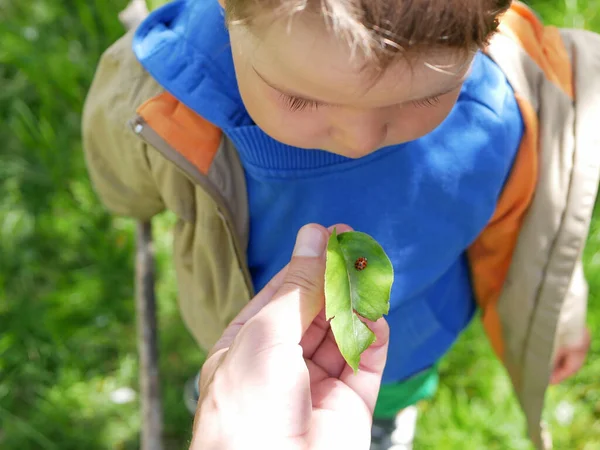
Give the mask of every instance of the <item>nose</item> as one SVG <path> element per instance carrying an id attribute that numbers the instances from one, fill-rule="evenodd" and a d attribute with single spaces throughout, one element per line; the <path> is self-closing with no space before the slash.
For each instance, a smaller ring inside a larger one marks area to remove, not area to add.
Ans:
<path id="1" fill-rule="evenodd" d="M 385 140 L 387 133 L 387 124 L 371 114 L 360 114 L 338 116 L 334 123 L 331 134 L 337 144 L 349 151 L 354 155 L 360 156 L 368 154 L 380 148 Z"/>

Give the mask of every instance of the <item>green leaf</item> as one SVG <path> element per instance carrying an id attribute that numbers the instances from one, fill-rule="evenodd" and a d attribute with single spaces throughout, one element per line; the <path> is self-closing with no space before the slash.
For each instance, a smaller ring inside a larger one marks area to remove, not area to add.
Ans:
<path id="1" fill-rule="evenodd" d="M 357 372 L 360 361 L 360 356 L 375 340 L 375 335 L 361 319 L 359 315 L 372 321 L 376 321 L 389 311 L 389 298 L 394 275 L 392 264 L 382 247 L 370 236 L 364 233 L 354 231 L 337 234 L 335 228 L 328 241 L 325 279 L 326 319 L 331 319 L 331 328 L 341 353 L 348 364 Z M 366 258 L 366 267 L 359 271 L 354 265 L 359 258 Z"/>

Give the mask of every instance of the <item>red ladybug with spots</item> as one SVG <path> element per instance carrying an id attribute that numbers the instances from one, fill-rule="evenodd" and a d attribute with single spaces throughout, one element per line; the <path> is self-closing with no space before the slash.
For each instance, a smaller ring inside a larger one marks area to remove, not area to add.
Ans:
<path id="1" fill-rule="evenodd" d="M 360 271 L 364 270 L 367 266 L 368 262 L 366 257 L 360 257 L 355 261 L 354 265 L 356 270 Z"/>

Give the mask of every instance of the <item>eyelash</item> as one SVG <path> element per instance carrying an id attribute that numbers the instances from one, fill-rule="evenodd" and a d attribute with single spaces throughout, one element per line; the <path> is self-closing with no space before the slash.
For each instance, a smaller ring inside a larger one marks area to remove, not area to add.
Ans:
<path id="1" fill-rule="evenodd" d="M 280 97 L 288 109 L 293 112 L 298 112 L 307 110 L 316 111 L 319 107 L 327 105 L 311 100 L 289 96 L 285 94 L 280 94 Z M 416 107 L 434 107 L 440 103 L 440 96 L 434 96 L 428 98 L 412 101 L 412 105 Z"/>
<path id="2" fill-rule="evenodd" d="M 435 96 L 427 98 L 413 101 L 412 104 L 416 107 L 434 107 L 440 103 L 440 97 L 438 96 Z"/>
<path id="3" fill-rule="evenodd" d="M 317 110 L 320 106 L 324 106 L 321 103 L 311 100 L 304 99 L 299 97 L 295 97 L 289 96 L 285 94 L 281 94 L 280 97 L 288 109 L 293 112 L 298 112 L 306 110 Z"/>

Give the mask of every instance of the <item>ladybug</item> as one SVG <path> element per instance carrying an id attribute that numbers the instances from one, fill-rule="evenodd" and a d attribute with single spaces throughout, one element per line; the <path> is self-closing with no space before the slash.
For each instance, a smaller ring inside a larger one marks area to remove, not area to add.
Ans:
<path id="1" fill-rule="evenodd" d="M 360 257 L 355 261 L 354 265 L 356 270 L 360 271 L 364 270 L 367 266 L 368 262 L 366 257 Z"/>

